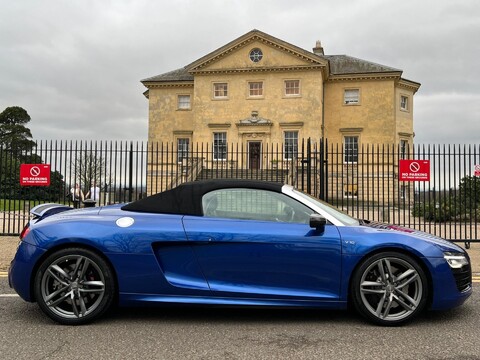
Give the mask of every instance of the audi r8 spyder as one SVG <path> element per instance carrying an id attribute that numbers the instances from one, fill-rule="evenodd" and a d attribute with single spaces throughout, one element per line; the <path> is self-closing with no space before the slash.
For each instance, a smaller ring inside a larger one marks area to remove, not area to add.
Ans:
<path id="1" fill-rule="evenodd" d="M 446 310 L 460 305 L 472 294 L 472 276 L 469 256 L 462 248 L 449 241 L 415 230 L 352 218 L 331 206 L 288 185 L 268 182 L 226 179 L 193 182 L 129 203 L 90 208 L 76 209 L 56 204 L 44 204 L 31 209 L 32 217 L 22 233 L 18 249 L 9 269 L 9 283 L 24 300 L 37 303 L 46 315 L 61 324 L 83 324 L 97 319 L 114 305 L 129 306 L 160 304 L 290 307 L 330 309 L 345 309 L 350 305 L 371 322 L 382 325 L 398 325 L 408 322 L 426 310 Z"/>

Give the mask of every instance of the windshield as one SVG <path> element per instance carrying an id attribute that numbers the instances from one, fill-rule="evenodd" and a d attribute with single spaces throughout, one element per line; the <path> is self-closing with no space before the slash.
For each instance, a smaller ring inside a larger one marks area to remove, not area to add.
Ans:
<path id="1" fill-rule="evenodd" d="M 329 204 L 318 199 L 310 195 L 294 189 L 293 190 L 294 193 L 313 203 L 327 213 L 337 219 L 341 222 L 346 225 L 355 226 L 359 226 L 359 221 L 334 207 Z"/>

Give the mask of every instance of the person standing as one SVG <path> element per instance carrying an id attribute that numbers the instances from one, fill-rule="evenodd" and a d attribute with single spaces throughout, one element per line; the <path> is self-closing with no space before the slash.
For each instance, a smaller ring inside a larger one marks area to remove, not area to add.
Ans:
<path id="1" fill-rule="evenodd" d="M 74 187 L 70 190 L 72 198 L 74 204 L 74 208 L 80 208 L 80 206 L 84 199 L 84 195 L 78 183 L 76 183 Z"/>
<path id="2" fill-rule="evenodd" d="M 100 198 L 100 188 L 99 188 L 94 181 L 93 183 L 92 181 L 90 190 L 87 192 L 86 197 L 92 199 L 90 200 L 94 200 L 97 204 L 99 204 Z"/>

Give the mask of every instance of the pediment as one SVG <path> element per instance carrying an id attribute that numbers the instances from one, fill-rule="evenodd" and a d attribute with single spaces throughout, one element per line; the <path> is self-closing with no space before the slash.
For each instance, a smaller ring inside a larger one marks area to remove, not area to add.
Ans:
<path id="1" fill-rule="evenodd" d="M 322 68 L 327 66 L 327 60 L 310 52 L 271 36 L 257 30 L 254 30 L 244 35 L 188 65 L 185 69 L 190 73 L 196 73 L 256 71 L 263 71 L 296 68 L 294 69 L 311 68 Z M 255 62 L 251 60 L 250 54 L 253 49 L 260 49 L 262 53 L 261 61 Z"/>

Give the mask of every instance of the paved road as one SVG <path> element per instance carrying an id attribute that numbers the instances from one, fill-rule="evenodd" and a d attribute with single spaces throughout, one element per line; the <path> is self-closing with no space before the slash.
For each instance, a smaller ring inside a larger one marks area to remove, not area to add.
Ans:
<path id="1" fill-rule="evenodd" d="M 5 359 L 219 359 L 416 359 L 456 359 L 469 360 L 480 359 L 480 343 L 478 332 L 480 321 L 480 284 L 476 283 L 474 294 L 463 307 L 445 313 L 429 313 L 412 324 L 399 328 L 383 328 L 370 325 L 351 313 L 338 311 L 184 308 L 120 309 L 100 321 L 88 326 L 72 327 L 56 325 L 46 318 L 35 304 L 26 303 L 17 297 L 0 295 L 0 358 Z M 4 278 L 0 278 L 0 294 L 11 293 Z"/>

